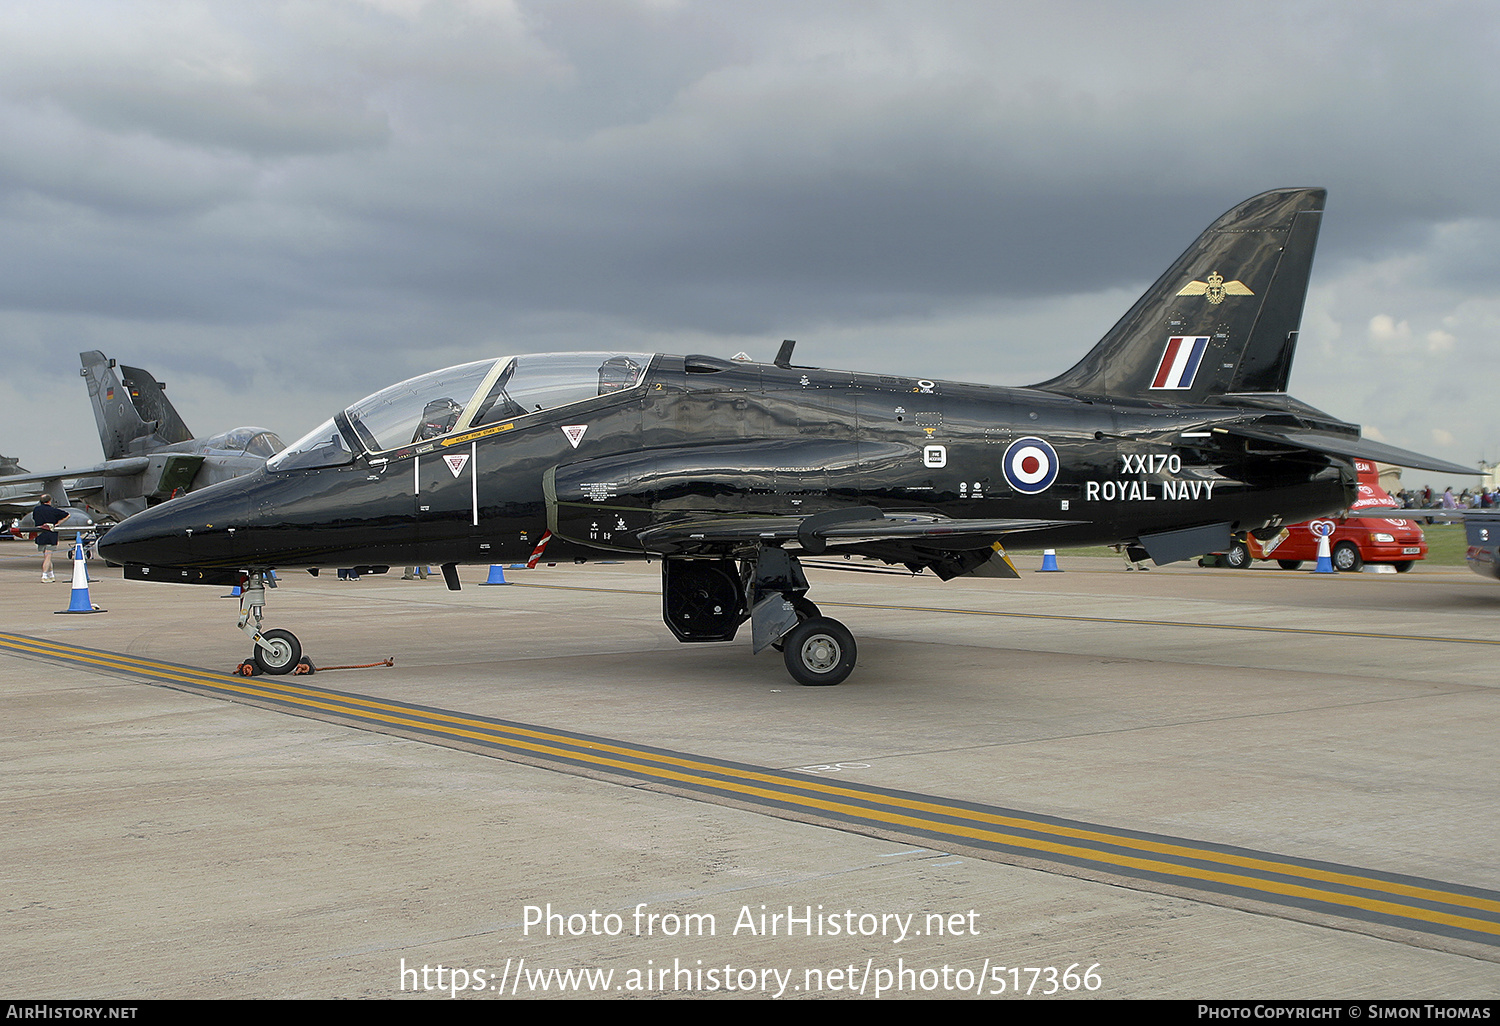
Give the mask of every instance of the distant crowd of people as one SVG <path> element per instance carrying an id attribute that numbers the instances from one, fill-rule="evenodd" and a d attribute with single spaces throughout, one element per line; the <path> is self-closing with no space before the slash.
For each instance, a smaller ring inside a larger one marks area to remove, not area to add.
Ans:
<path id="1" fill-rule="evenodd" d="M 1451 486 L 1439 494 L 1429 486 L 1419 489 L 1403 489 L 1395 495 L 1405 509 L 1457 509 L 1500 508 L 1500 488 L 1488 490 L 1483 489 L 1473 490 L 1466 488 L 1456 494 Z"/>

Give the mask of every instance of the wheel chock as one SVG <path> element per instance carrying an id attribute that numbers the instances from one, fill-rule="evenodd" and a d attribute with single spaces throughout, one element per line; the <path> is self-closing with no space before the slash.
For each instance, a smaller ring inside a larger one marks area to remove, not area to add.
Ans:
<path id="1" fill-rule="evenodd" d="M 292 672 L 293 675 L 311 675 L 317 672 L 315 666 L 311 660 L 305 656 L 301 658 Z"/>
<path id="2" fill-rule="evenodd" d="M 246 677 L 252 677 L 260 674 L 261 672 L 259 668 L 252 659 L 247 659 L 236 668 L 235 674 Z"/>

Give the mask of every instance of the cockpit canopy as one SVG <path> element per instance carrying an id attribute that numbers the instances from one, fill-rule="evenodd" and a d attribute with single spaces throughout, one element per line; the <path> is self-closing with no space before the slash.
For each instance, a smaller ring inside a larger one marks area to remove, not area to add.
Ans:
<path id="1" fill-rule="evenodd" d="M 407 380 L 369 396 L 324 423 L 268 462 L 268 470 L 279 471 L 346 464 L 359 455 L 381 453 L 478 427 L 512 421 L 589 399 L 638 387 L 652 358 L 649 353 L 577 352 L 517 356 L 458 365 Z"/>
<path id="2" fill-rule="evenodd" d="M 270 457 L 286 448 L 280 438 L 273 432 L 257 427 L 240 427 L 210 438 L 204 443 L 204 447 L 213 451 L 232 452 L 242 452 L 249 456 Z"/>

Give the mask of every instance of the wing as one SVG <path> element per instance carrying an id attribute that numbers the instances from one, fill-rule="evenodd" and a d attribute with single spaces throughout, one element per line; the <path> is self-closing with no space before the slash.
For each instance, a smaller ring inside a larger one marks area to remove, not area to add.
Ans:
<path id="1" fill-rule="evenodd" d="M 150 457 L 141 456 L 109 460 L 89 466 L 51 471 L 10 475 L 0 478 L 0 485 L 33 483 L 42 484 L 62 480 L 71 481 L 86 478 L 129 476 L 143 472 L 150 464 Z"/>
<path id="2" fill-rule="evenodd" d="M 973 572 L 1002 554 L 999 545 L 1002 538 L 1079 522 L 1070 520 L 1004 519 L 955 519 L 936 512 L 887 511 L 860 503 L 860 471 L 876 459 L 902 460 L 920 466 L 921 451 L 912 447 L 829 439 L 787 439 L 645 450 L 553 467 L 543 476 L 549 527 L 553 534 L 590 547 L 676 556 L 751 557 L 762 545 L 787 546 L 813 556 L 829 551 L 864 555 L 912 567 L 930 567 L 942 578 Z"/>
<path id="3" fill-rule="evenodd" d="M 1006 536 L 1073 524 L 1078 521 L 1022 519 L 956 519 L 930 514 L 888 514 L 872 507 L 851 507 L 824 511 L 803 517 L 719 516 L 712 515 L 687 517 L 637 532 L 635 537 L 644 550 L 662 555 L 734 555 L 767 544 L 797 548 L 805 555 L 820 555 L 831 550 L 860 554 L 916 569 L 927 568 L 944 580 L 965 574 L 1014 578 L 1019 576 L 1000 542 Z"/>
<path id="4" fill-rule="evenodd" d="M 950 547 L 983 548 L 1008 535 L 1072 525 L 1079 521 L 1026 519 L 956 519 L 936 515 L 885 513 L 873 507 L 854 507 L 799 517 L 736 517 L 714 516 L 690 517 L 637 532 L 636 537 L 648 551 L 661 554 L 700 554 L 744 545 L 793 543 L 809 554 L 818 555 L 830 548 L 893 542 L 928 542 Z"/>

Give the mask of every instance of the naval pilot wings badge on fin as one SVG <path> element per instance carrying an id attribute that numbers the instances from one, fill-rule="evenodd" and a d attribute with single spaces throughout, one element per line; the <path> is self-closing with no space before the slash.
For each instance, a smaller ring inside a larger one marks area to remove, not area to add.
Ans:
<path id="1" fill-rule="evenodd" d="M 1206 297 L 1210 305 L 1219 305 L 1228 296 L 1246 296 L 1255 294 L 1239 280 L 1227 281 L 1216 270 L 1208 276 L 1207 281 L 1193 280 L 1176 294 L 1180 296 L 1191 296 L 1202 295 Z"/>

